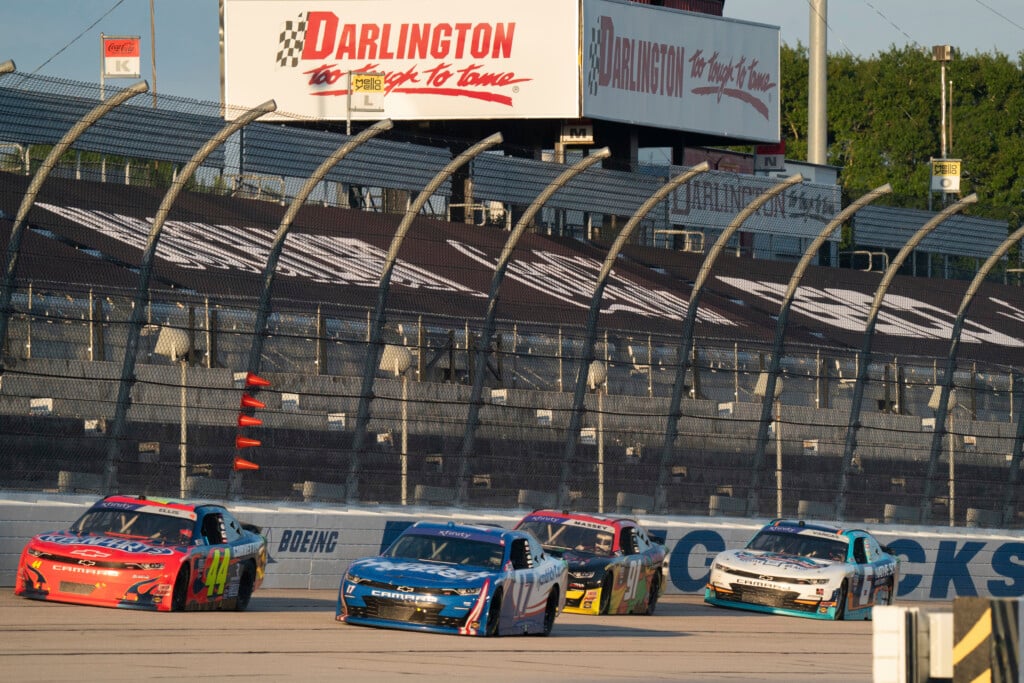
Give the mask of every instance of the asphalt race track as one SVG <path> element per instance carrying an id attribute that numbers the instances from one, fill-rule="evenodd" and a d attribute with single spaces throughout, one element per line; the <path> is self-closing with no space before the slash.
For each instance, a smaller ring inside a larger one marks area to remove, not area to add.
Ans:
<path id="1" fill-rule="evenodd" d="M 246 613 L 153 613 L 46 603 L 22 599 L 5 589 L 0 594 L 0 668 L 8 681 L 103 681 L 214 680 L 427 682 L 490 681 L 505 683 L 631 681 L 871 682 L 872 678 L 872 622 L 829 622 L 710 608 L 693 595 L 664 596 L 654 617 L 560 615 L 551 637 L 470 638 L 349 626 L 334 621 L 334 591 L 258 590 Z"/>

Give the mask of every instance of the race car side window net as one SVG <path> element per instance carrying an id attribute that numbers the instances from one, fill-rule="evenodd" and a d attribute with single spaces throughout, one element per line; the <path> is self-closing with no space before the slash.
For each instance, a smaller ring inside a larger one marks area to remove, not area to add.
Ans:
<path id="1" fill-rule="evenodd" d="M 527 543 L 525 539 L 515 539 L 512 544 L 510 557 L 514 569 L 528 569 L 532 565 L 527 547 Z"/>

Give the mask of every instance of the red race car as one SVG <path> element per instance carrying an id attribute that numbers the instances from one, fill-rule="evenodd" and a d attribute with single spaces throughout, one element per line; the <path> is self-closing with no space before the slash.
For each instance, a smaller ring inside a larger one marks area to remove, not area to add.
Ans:
<path id="1" fill-rule="evenodd" d="M 229 609 L 246 610 L 255 589 L 262 583 L 267 560 L 266 542 L 257 527 L 242 524 L 221 505 L 116 495 L 98 501 L 66 530 L 43 533 L 31 538 L 20 557 L 14 594 L 33 599 L 99 606 L 166 611 Z"/>
<path id="2" fill-rule="evenodd" d="M 548 510 L 539 510 L 526 515 L 515 528 L 529 532 L 540 541 L 545 551 L 568 562 L 569 572 L 564 611 L 587 614 L 653 614 L 664 585 L 663 571 L 667 552 L 665 546 L 651 535 L 633 519 L 593 514 Z"/>

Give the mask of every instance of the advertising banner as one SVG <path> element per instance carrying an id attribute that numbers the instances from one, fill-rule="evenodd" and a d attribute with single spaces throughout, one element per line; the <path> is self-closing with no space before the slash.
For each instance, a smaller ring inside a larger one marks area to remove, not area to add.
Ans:
<path id="1" fill-rule="evenodd" d="M 583 0 L 583 116 L 656 127 L 697 132 L 763 142 L 776 142 L 779 138 L 779 28 L 770 26 L 667 10 L 663 8 L 604 0 Z"/>
<path id="2" fill-rule="evenodd" d="M 353 120 L 409 120 L 523 118 L 579 118 L 579 5 L 573 0 L 520 0 L 514 3 L 486 3 L 458 0 L 430 4 L 418 0 L 224 0 L 224 96 L 227 104 L 244 108 L 274 98 L 280 112 L 324 119 L 347 120 L 348 73 L 385 73 L 383 112 L 352 111 Z"/>
<path id="3" fill-rule="evenodd" d="M 101 39 L 103 59 L 103 78 L 138 78 L 140 74 L 140 38 L 136 36 L 107 36 L 101 34 Z"/>

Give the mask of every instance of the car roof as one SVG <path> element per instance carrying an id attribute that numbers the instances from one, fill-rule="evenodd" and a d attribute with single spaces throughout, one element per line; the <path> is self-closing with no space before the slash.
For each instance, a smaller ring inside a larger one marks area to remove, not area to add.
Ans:
<path id="1" fill-rule="evenodd" d="M 141 495 L 137 496 L 114 494 L 105 497 L 95 503 L 93 507 L 111 507 L 118 504 L 134 507 L 156 506 L 173 510 L 196 513 L 205 508 L 210 508 L 225 512 L 225 507 L 217 503 L 193 501 L 186 501 L 178 499 L 150 497 Z"/>
<path id="2" fill-rule="evenodd" d="M 403 530 L 403 534 L 416 532 L 421 535 L 449 536 L 473 539 L 493 543 L 501 543 L 516 538 L 528 538 L 527 534 L 497 526 L 478 524 L 457 523 L 453 521 L 441 522 L 420 521 Z"/>
<path id="3" fill-rule="evenodd" d="M 529 518 L 540 517 L 552 520 L 576 520 L 613 526 L 619 526 L 624 524 L 633 525 L 637 525 L 636 520 L 626 517 L 617 517 L 601 514 L 573 512 L 562 510 L 562 511 L 550 509 L 537 509 L 525 516 L 524 520 Z"/>
<path id="4" fill-rule="evenodd" d="M 860 529 L 845 528 L 832 523 L 825 522 L 809 521 L 801 519 L 789 519 L 779 518 L 773 520 L 764 526 L 763 529 L 778 528 L 798 532 L 805 529 L 815 531 L 831 533 L 842 536 L 849 536 L 859 534 L 867 535 L 867 532 Z"/>

